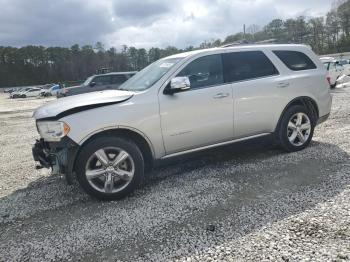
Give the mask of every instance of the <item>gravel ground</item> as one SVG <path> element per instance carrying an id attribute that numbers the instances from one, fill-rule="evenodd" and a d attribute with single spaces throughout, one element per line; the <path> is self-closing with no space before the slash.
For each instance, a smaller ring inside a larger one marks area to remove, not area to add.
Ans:
<path id="1" fill-rule="evenodd" d="M 301 152 L 286 154 L 273 146 L 269 138 L 256 140 L 209 151 L 193 156 L 189 159 L 177 159 L 152 171 L 145 187 L 126 199 L 109 203 L 93 200 L 84 194 L 77 185 L 67 186 L 62 178 L 49 175 L 48 170 L 35 170 L 31 154 L 31 145 L 37 135 L 31 115 L 33 109 L 49 99 L 11 100 L 0 94 L 0 261 L 189 261 L 350 261 L 350 118 L 350 88 L 335 90 L 331 119 L 316 129 L 314 140 L 309 148 Z"/>

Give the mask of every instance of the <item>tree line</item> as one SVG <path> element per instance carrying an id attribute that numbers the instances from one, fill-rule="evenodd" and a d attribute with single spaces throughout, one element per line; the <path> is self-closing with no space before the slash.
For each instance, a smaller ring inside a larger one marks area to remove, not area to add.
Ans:
<path id="1" fill-rule="evenodd" d="M 76 44 L 69 48 L 61 47 L 25 46 L 20 48 L 0 46 L 0 87 L 43 84 L 70 81 L 84 80 L 87 76 L 94 74 L 101 68 L 109 68 L 113 71 L 136 71 L 163 57 L 182 52 L 205 48 L 216 47 L 232 43 L 254 43 L 258 42 L 291 43 L 301 43 L 310 45 L 317 54 L 336 53 L 350 51 L 350 0 L 338 0 L 333 3 L 332 8 L 325 17 L 306 18 L 302 16 L 288 19 L 275 19 L 261 28 L 257 25 L 250 25 L 244 31 L 228 36 L 224 39 L 213 39 L 205 41 L 197 47 L 190 46 L 184 49 L 179 49 L 175 47 L 160 48 L 154 47 L 149 49 L 124 46 L 120 51 L 113 47 L 105 49 L 103 44 L 99 42 L 94 45 L 88 45 L 80 46 Z"/>

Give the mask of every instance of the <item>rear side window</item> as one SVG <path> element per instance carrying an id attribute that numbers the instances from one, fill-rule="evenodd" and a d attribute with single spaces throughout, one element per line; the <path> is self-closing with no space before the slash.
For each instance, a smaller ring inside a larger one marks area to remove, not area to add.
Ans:
<path id="1" fill-rule="evenodd" d="M 111 84 L 111 76 L 109 75 L 105 76 L 97 76 L 91 81 L 94 82 L 95 82 L 97 86 L 106 85 Z"/>
<path id="2" fill-rule="evenodd" d="M 259 51 L 244 51 L 246 52 L 241 52 L 225 53 L 222 55 L 223 59 L 224 75 L 225 82 L 227 83 L 246 80 L 270 76 L 278 74 L 278 71 L 269 59 L 263 52 Z"/>
<path id="3" fill-rule="evenodd" d="M 112 84 L 120 84 L 124 83 L 127 79 L 126 75 L 113 75 L 112 78 Z"/>
<path id="4" fill-rule="evenodd" d="M 296 51 L 292 51 L 281 50 L 277 51 L 273 51 L 274 54 L 290 69 L 294 71 L 299 71 L 306 70 L 315 69 L 317 68 L 313 61 L 305 54 L 301 52 Z"/>

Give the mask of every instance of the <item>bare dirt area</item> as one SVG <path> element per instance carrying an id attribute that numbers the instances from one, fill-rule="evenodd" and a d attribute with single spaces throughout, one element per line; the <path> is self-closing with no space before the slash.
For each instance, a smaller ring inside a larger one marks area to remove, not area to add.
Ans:
<path id="1" fill-rule="evenodd" d="M 350 87 L 333 91 L 333 106 L 330 120 L 316 128 L 314 139 L 310 147 L 301 152 L 287 154 L 275 147 L 269 138 L 256 140 L 204 152 L 187 159 L 177 159 L 152 171 L 144 188 L 124 200 L 112 202 L 99 202 L 85 195 L 77 185 L 67 186 L 62 178 L 50 175 L 48 170 L 36 170 L 31 154 L 31 146 L 37 136 L 35 124 L 31 116 L 34 109 L 50 99 L 29 99 L 11 100 L 0 93 L 0 261 L 272 261 L 350 261 Z"/>

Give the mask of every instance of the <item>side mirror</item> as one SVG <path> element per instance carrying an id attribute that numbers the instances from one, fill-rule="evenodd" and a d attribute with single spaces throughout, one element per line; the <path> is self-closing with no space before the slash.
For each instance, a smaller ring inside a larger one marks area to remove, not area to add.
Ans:
<path id="1" fill-rule="evenodd" d="M 165 94 L 172 94 L 190 89 L 190 81 L 188 77 L 176 77 L 172 79 L 171 80 L 169 87 L 165 89 Z"/>
<path id="2" fill-rule="evenodd" d="M 96 82 L 90 82 L 89 86 L 92 87 L 96 86 Z"/>

